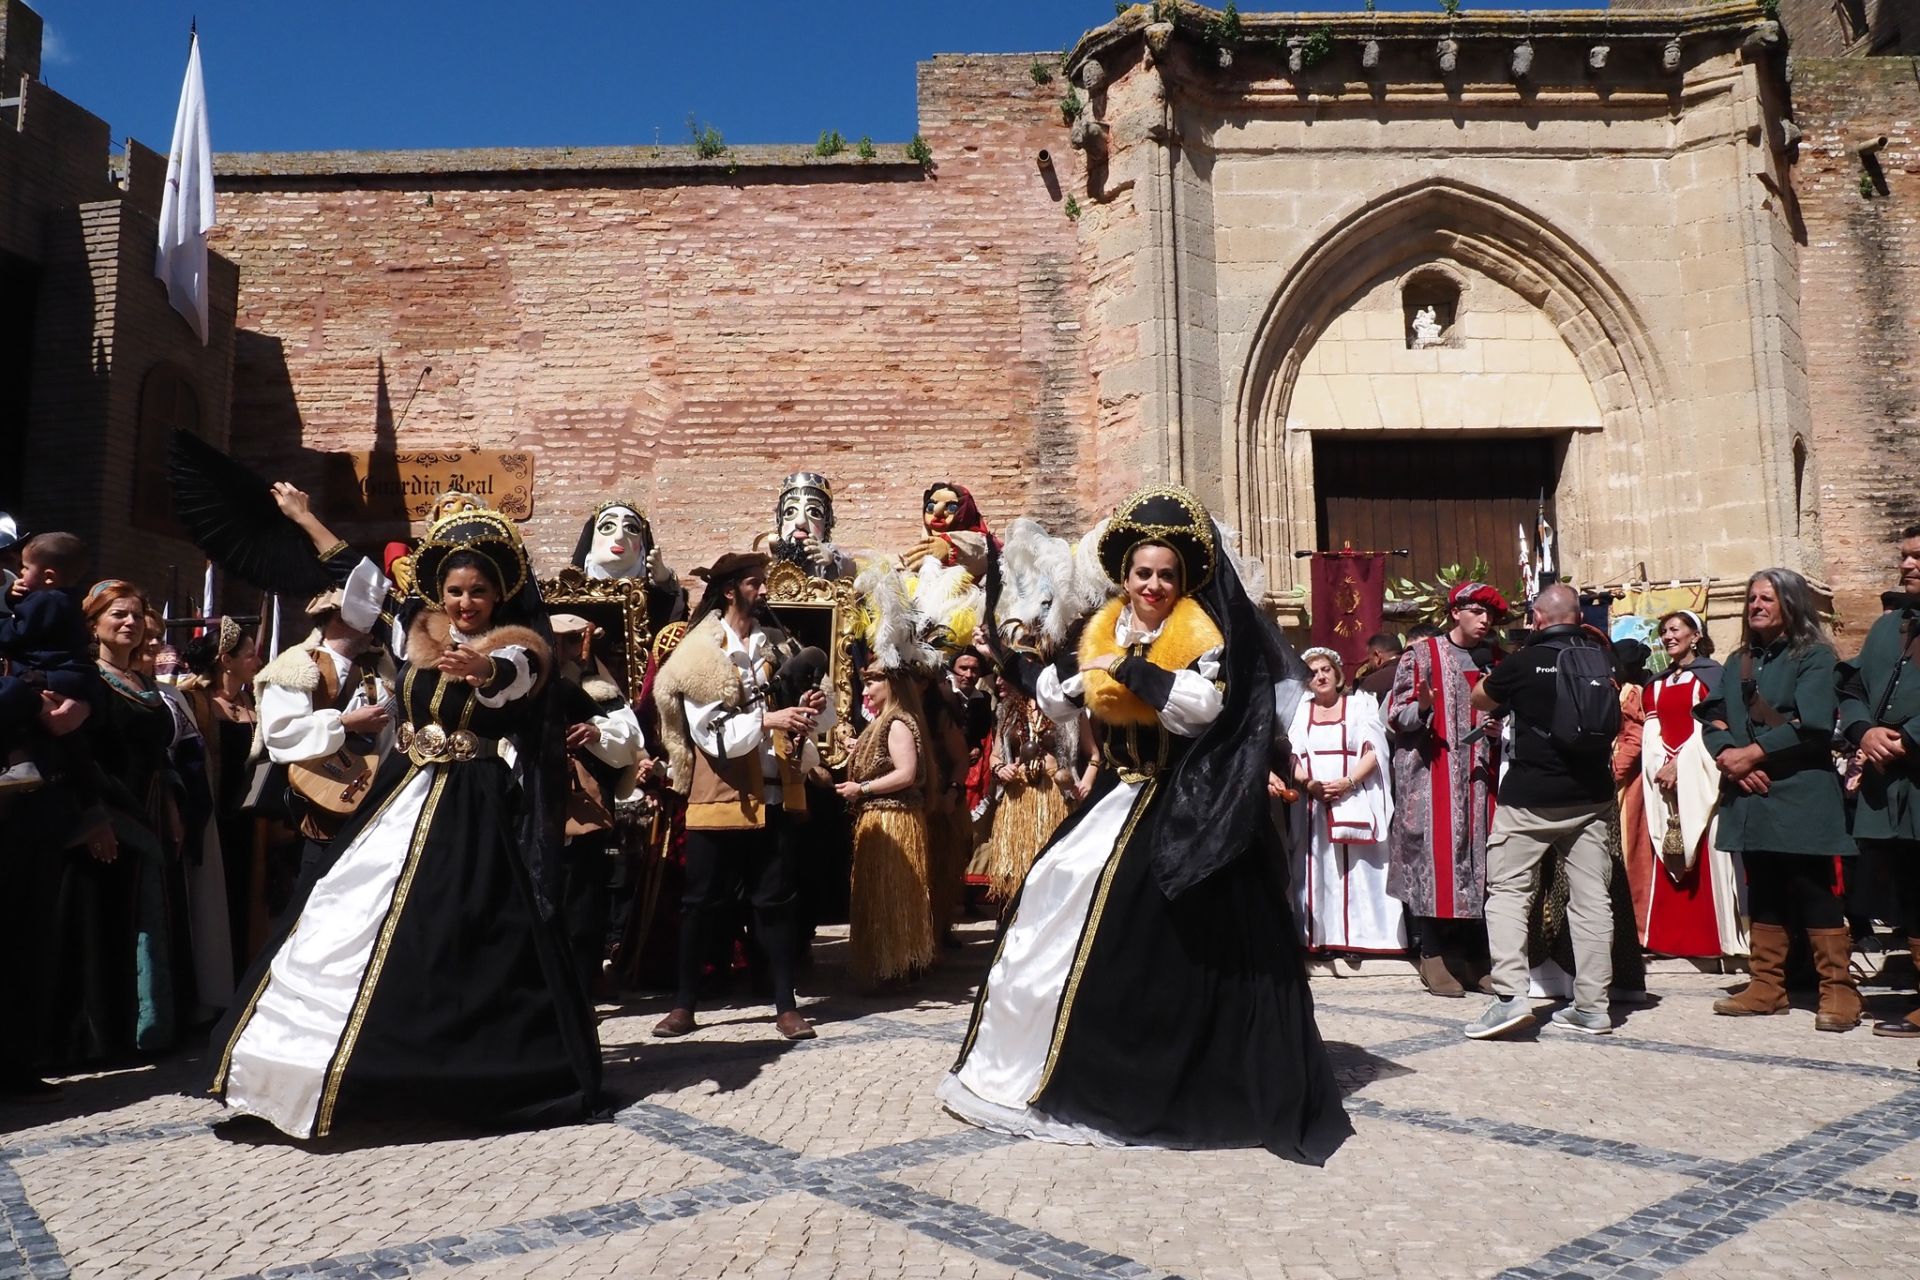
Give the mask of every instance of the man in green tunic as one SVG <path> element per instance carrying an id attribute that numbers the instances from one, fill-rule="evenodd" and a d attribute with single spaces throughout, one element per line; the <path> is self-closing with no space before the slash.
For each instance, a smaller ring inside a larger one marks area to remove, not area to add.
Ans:
<path id="1" fill-rule="evenodd" d="M 1899 547 L 1900 587 L 1881 596 L 1885 613 L 1872 625 L 1859 656 L 1841 667 L 1841 727 L 1856 753 L 1848 785 L 1857 789 L 1852 832 L 1862 848 L 1881 855 L 1894 884 L 1910 950 L 1920 964 L 1920 804 L 1916 804 L 1916 782 L 1920 780 L 1920 672 L 1907 670 L 1920 652 L 1920 524 L 1902 531 Z M 1903 1018 L 1876 1023 L 1874 1034 L 1902 1038 L 1920 1038 L 1919 1008 Z"/>

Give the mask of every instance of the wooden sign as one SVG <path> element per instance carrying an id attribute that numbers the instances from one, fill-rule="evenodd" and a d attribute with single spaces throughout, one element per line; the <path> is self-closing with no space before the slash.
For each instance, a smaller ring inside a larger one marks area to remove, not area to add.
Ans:
<path id="1" fill-rule="evenodd" d="M 527 451 L 445 450 L 441 451 L 380 452 L 354 451 L 329 456 L 327 491 L 329 514 L 346 519 L 422 521 L 427 518 L 437 497 L 452 488 L 476 495 L 493 509 L 517 521 L 532 515 L 533 455 Z"/>

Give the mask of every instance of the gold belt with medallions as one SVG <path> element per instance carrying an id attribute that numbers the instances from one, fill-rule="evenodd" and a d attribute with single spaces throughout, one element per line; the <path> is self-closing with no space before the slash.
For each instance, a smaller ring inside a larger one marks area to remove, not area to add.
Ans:
<path id="1" fill-rule="evenodd" d="M 431 764 L 462 763 L 499 757 L 499 740 L 482 737 L 466 729 L 448 730 L 437 724 L 428 724 L 416 729 L 408 725 L 401 725 L 396 734 L 396 745 L 417 767 Z"/>

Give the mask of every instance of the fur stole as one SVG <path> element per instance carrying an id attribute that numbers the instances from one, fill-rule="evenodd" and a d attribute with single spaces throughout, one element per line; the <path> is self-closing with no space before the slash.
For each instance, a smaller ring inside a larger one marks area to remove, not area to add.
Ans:
<path id="1" fill-rule="evenodd" d="M 501 649 L 516 646 L 524 648 L 532 661 L 535 691 L 544 685 L 553 667 L 549 646 L 535 631 L 525 626 L 503 625 L 492 629 L 472 641 L 470 647 L 480 654 L 489 655 Z M 423 610 L 414 620 L 407 632 L 407 660 L 416 667 L 431 667 L 450 646 L 451 627 L 447 616 L 439 610 Z"/>
<path id="2" fill-rule="evenodd" d="M 1122 598 L 1110 601 L 1092 616 L 1083 634 L 1079 651 L 1087 709 L 1096 719 L 1106 724 L 1149 725 L 1158 724 L 1158 713 L 1105 671 L 1088 669 L 1088 661 L 1102 657 L 1122 658 L 1126 653 L 1116 640 L 1116 627 L 1127 602 Z M 1147 647 L 1146 658 L 1156 666 L 1174 673 L 1185 669 L 1204 654 L 1223 645 L 1223 635 L 1204 609 L 1190 597 L 1180 598 L 1157 638 Z"/>
<path id="3" fill-rule="evenodd" d="M 673 789 L 684 796 L 691 789 L 694 749 L 681 700 L 703 703 L 719 703 L 736 711 L 745 705 L 745 692 L 739 670 L 729 655 L 719 613 L 710 613 L 688 632 L 657 672 L 653 689 L 661 741 L 665 750 Z"/>
<path id="4" fill-rule="evenodd" d="M 313 652 L 323 645 L 322 631 L 316 628 L 307 638 L 284 650 L 258 672 L 255 678 L 256 689 L 265 684 L 310 694 L 319 688 L 319 672 Z"/>

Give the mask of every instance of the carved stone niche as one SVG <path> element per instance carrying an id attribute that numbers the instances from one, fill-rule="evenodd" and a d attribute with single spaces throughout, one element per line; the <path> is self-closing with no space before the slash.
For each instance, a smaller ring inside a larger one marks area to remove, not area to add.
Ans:
<path id="1" fill-rule="evenodd" d="M 1451 272 L 1437 265 L 1430 264 L 1412 271 L 1401 283 L 1401 299 L 1406 344 L 1409 349 L 1460 346 L 1459 326 L 1465 284 Z"/>

